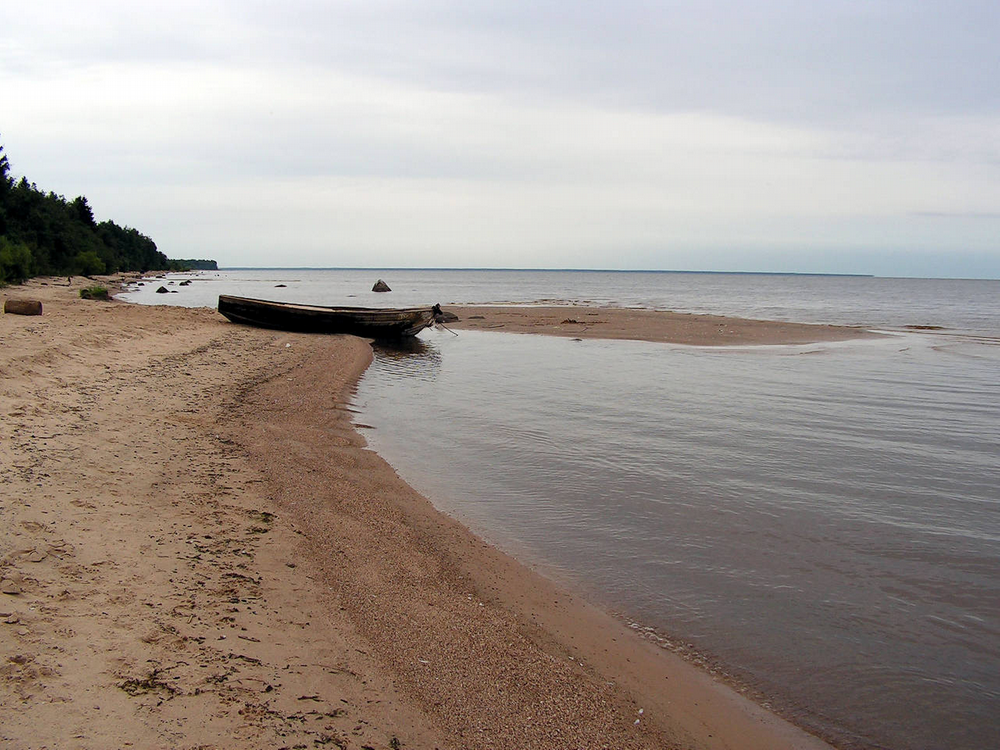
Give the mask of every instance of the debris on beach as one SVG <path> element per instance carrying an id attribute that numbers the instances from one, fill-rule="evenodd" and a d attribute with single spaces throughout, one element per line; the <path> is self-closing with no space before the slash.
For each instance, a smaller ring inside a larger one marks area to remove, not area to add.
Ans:
<path id="1" fill-rule="evenodd" d="M 4 313 L 22 315 L 42 315 L 42 303 L 37 300 L 13 299 L 7 299 L 4 303 Z"/>

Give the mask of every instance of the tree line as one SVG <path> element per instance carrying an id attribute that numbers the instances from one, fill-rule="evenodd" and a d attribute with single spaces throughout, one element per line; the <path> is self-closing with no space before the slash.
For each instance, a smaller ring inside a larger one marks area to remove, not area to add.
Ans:
<path id="1" fill-rule="evenodd" d="M 132 271 L 169 270 L 172 262 L 158 250 L 152 239 L 133 228 L 120 226 L 112 221 L 96 222 L 91 207 L 83 195 L 70 200 L 53 192 L 46 193 L 23 177 L 17 182 L 11 175 L 8 158 L 0 144 L 0 284 L 19 283 L 30 277 L 41 275 L 90 275 Z"/>

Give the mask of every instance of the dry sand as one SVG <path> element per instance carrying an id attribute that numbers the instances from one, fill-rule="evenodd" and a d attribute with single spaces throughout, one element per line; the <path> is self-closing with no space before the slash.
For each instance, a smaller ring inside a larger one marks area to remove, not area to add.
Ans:
<path id="1" fill-rule="evenodd" d="M 348 748 L 809 748 L 826 746 L 771 715 L 710 677 L 482 542 L 403 483 L 353 429 L 345 400 L 372 356 L 367 342 L 351 337 L 286 334 L 231 325 L 213 311 L 79 300 L 76 293 L 86 280 L 46 280 L 0 291 L 0 296 L 42 299 L 42 317 L 0 316 L 0 484 L 0 716 L 0 741 L 5 747 Z"/>

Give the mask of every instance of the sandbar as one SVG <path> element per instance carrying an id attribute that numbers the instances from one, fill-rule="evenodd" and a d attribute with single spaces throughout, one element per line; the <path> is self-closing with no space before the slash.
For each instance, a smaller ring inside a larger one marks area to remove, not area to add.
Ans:
<path id="1" fill-rule="evenodd" d="M 702 346 L 770 345 L 805 344 L 873 337 L 879 335 L 859 327 L 813 324 L 751 319 L 633 308 L 536 306 L 461 306 L 449 305 L 444 309 L 457 315 L 460 320 L 446 324 L 451 328 L 519 333 L 534 333 L 574 338 L 594 338 L 644 341 Z"/>

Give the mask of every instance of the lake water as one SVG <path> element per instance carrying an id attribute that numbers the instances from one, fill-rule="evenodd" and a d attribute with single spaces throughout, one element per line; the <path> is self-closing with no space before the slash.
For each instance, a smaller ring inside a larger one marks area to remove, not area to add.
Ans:
<path id="1" fill-rule="evenodd" d="M 903 748 L 983 748 L 1000 746 L 1000 315 L 1000 282 L 708 274 L 416 271 L 245 271 L 203 275 L 174 295 L 155 295 L 147 285 L 133 300 L 211 305 L 219 292 L 321 303 L 405 305 L 435 302 L 551 302 L 634 306 L 790 320 L 859 324 L 898 332 L 889 338 L 807 346 L 712 349 L 637 342 L 584 341 L 486 332 L 425 332 L 412 353 L 379 349 L 354 398 L 370 444 L 435 503 L 502 547 L 608 606 L 671 647 L 698 653 L 797 721 L 849 746 Z M 390 296 L 365 292 L 379 276 L 396 290 Z M 913 325 L 941 327 L 928 333 L 906 330 Z"/>
<path id="2" fill-rule="evenodd" d="M 177 294 L 154 294 L 160 283 L 149 283 L 122 297 L 137 303 L 216 307 L 218 293 L 276 300 L 330 305 L 343 304 L 382 307 L 469 303 L 572 304 L 636 307 L 791 321 L 893 327 L 912 325 L 933 325 L 969 332 L 1000 336 L 1000 280 L 891 279 L 860 277 L 643 272 L 557 271 L 380 270 L 336 269 L 323 270 L 269 269 L 171 274 L 163 284 Z M 384 278 L 393 290 L 390 294 L 370 292 L 376 279 Z M 181 280 L 192 279 L 190 286 L 178 287 Z"/>

